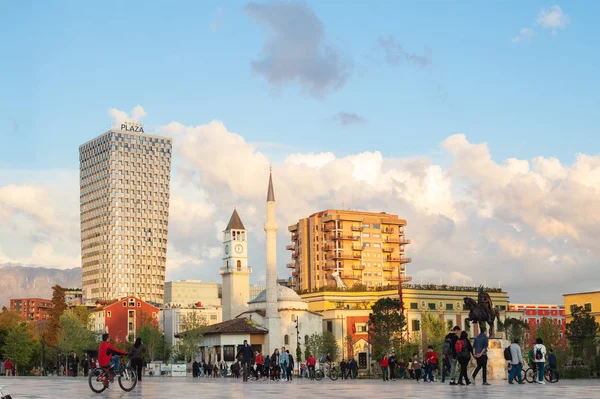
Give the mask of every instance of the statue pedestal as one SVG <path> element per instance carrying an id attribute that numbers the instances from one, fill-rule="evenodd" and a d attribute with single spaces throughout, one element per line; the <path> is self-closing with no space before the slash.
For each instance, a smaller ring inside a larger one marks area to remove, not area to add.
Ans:
<path id="1" fill-rule="evenodd" d="M 508 340 L 500 338 L 489 338 L 488 350 L 487 354 L 488 358 L 487 369 L 487 378 L 489 381 L 496 380 L 506 380 L 508 377 L 507 366 L 507 362 L 504 358 L 504 348 L 510 345 Z M 469 377 L 471 376 L 476 366 L 476 360 L 473 356 L 472 358 L 468 372 Z M 480 371 L 477 377 L 477 382 L 478 384 L 482 382 L 482 372 Z"/>

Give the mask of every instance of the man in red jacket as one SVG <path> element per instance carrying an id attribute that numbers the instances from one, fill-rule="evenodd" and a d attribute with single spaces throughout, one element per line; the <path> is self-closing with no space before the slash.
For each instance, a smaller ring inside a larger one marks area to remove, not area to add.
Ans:
<path id="1" fill-rule="evenodd" d="M 309 377 L 311 380 L 314 379 L 315 372 L 316 360 L 312 354 L 310 354 L 307 360 L 307 366 L 309 373 Z"/>
<path id="2" fill-rule="evenodd" d="M 426 365 L 424 381 L 426 382 L 429 377 L 429 382 L 433 382 L 433 369 L 437 369 L 438 361 L 438 354 L 434 351 L 432 346 L 428 346 L 428 350 L 425 357 L 425 363 Z"/>
<path id="3" fill-rule="evenodd" d="M 113 346 L 108 342 L 109 338 L 109 334 L 106 333 L 102 335 L 102 341 L 99 347 L 98 352 L 98 359 L 99 367 L 108 367 L 106 366 L 114 367 L 115 372 L 119 372 L 119 356 L 112 356 L 115 355 L 125 355 L 128 353 L 120 350 Z M 115 375 L 111 372 L 111 378 Z"/>
<path id="4" fill-rule="evenodd" d="M 262 354 L 258 351 L 256 351 L 255 354 L 256 374 L 257 379 L 258 377 L 258 373 L 260 373 L 260 375 L 264 377 L 263 365 L 264 361 Z"/>

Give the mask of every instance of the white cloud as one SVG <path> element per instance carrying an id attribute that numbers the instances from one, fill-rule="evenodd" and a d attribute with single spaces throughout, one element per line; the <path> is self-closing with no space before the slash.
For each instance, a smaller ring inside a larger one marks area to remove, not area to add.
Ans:
<path id="1" fill-rule="evenodd" d="M 519 42 L 527 40 L 531 40 L 535 34 L 535 31 L 531 28 L 522 28 L 519 33 L 519 35 L 513 38 L 512 41 L 515 42 Z"/>
<path id="2" fill-rule="evenodd" d="M 557 29 L 564 29 L 570 22 L 570 18 L 558 5 L 554 5 L 548 9 L 545 8 L 541 10 L 537 18 L 536 22 L 543 27 L 552 29 L 554 33 Z"/>
<path id="3" fill-rule="evenodd" d="M 114 108 L 110 108 L 108 111 L 108 115 L 112 118 L 115 125 L 119 125 L 122 123 L 127 121 L 132 122 L 139 122 L 143 117 L 147 115 L 145 111 L 141 105 L 136 105 L 132 110 L 130 114 L 128 114 L 124 111 L 118 110 Z"/>

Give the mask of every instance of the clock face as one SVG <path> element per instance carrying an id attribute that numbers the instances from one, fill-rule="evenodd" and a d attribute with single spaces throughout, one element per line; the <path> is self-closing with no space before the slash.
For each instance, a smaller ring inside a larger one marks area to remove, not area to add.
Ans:
<path id="1" fill-rule="evenodd" d="M 241 244 L 237 244 L 239 245 L 236 245 L 235 250 L 239 255 L 240 252 L 241 254 L 243 250 L 243 246 Z"/>
<path id="2" fill-rule="evenodd" d="M 225 254 L 229 254 L 229 247 L 227 244 L 225 247 Z"/>

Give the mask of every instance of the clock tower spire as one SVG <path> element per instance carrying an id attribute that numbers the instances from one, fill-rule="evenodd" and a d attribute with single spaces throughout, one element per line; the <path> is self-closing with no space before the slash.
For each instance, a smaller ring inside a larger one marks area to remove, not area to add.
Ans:
<path id="1" fill-rule="evenodd" d="M 223 245 L 223 265 L 219 272 L 222 277 L 222 320 L 225 321 L 233 319 L 248 309 L 247 304 L 249 300 L 249 275 L 252 270 L 248 267 L 247 246 L 247 232 L 236 209 L 235 208 L 227 226 L 224 232 Z"/>

